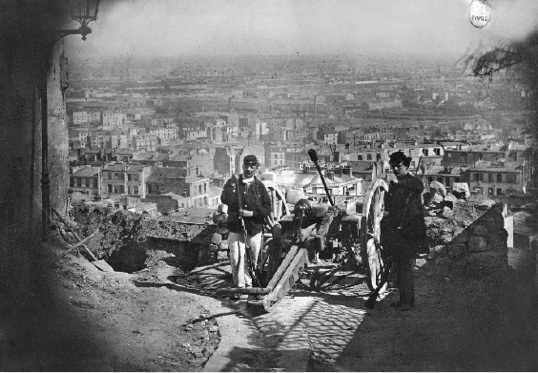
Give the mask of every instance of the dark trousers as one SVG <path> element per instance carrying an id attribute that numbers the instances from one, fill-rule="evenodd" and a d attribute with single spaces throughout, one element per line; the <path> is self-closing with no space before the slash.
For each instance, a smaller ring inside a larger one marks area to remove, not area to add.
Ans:
<path id="1" fill-rule="evenodd" d="M 415 300 L 413 270 L 415 259 L 410 259 L 409 257 L 396 255 L 394 259 L 395 261 L 395 269 L 397 277 L 397 283 L 400 296 L 400 302 L 404 305 L 414 305 Z"/>

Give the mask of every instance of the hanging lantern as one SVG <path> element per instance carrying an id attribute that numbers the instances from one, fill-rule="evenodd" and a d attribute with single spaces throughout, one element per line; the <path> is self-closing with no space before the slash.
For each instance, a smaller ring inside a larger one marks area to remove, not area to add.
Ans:
<path id="1" fill-rule="evenodd" d="M 71 0 L 71 14 L 72 18 L 80 23 L 80 27 L 77 33 L 81 34 L 83 40 L 87 40 L 86 39 L 87 34 L 91 33 L 91 29 L 87 26 L 91 21 L 95 21 L 97 18 L 98 11 L 100 0 Z"/>

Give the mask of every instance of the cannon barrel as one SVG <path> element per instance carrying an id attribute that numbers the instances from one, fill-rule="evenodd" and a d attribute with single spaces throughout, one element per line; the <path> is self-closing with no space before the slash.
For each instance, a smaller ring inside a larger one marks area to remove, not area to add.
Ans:
<path id="1" fill-rule="evenodd" d="M 295 216 L 298 216 L 302 214 L 302 216 L 307 217 L 322 218 L 327 212 L 329 208 L 328 204 L 322 203 L 316 203 L 311 201 L 307 199 L 300 199 L 295 205 Z"/>

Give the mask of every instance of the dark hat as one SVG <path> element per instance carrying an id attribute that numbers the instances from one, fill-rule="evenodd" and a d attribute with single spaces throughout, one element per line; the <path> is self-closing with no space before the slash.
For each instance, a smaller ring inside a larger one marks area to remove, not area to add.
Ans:
<path id="1" fill-rule="evenodd" d="M 258 160 L 257 160 L 256 156 L 252 155 L 248 155 L 244 157 L 243 164 L 245 165 L 258 166 L 259 164 Z"/>
<path id="2" fill-rule="evenodd" d="M 407 157 L 403 152 L 399 151 L 392 153 L 389 157 L 389 162 L 390 164 L 394 164 L 403 163 L 408 168 L 411 162 L 411 157 Z"/>

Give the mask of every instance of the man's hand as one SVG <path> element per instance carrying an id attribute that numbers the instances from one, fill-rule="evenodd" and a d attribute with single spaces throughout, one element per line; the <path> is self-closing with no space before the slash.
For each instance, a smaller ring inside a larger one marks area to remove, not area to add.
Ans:
<path id="1" fill-rule="evenodd" d="M 242 217 L 252 217 L 253 215 L 253 211 L 241 209 L 239 211 L 239 215 Z"/>
<path id="2" fill-rule="evenodd" d="M 389 212 L 385 211 L 383 213 L 383 218 L 385 218 L 389 216 Z"/>

